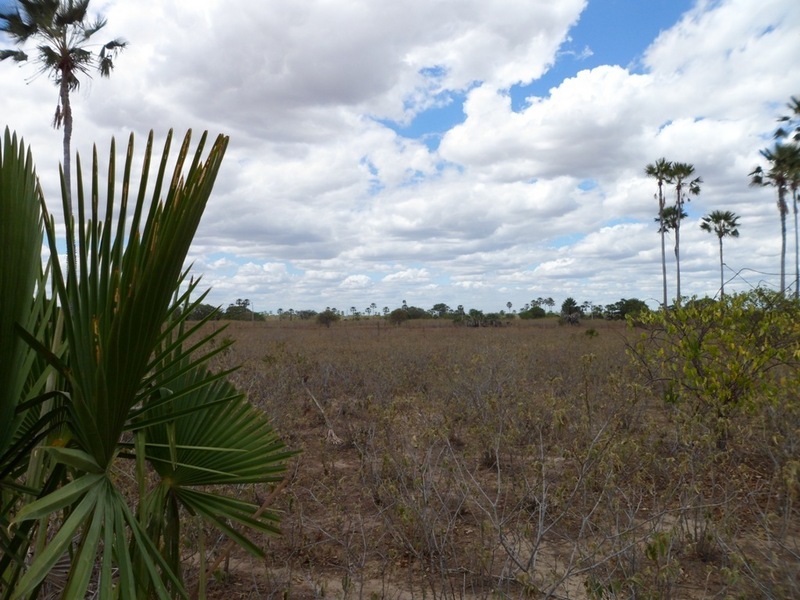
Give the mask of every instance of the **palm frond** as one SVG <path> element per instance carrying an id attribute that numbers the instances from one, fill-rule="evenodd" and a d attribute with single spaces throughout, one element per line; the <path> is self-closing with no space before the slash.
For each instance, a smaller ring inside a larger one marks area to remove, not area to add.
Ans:
<path id="1" fill-rule="evenodd" d="M 90 200 L 87 204 L 79 160 L 78 165 L 78 235 L 69 246 L 68 263 L 75 265 L 76 273 L 65 275 L 58 264 L 53 271 L 57 290 L 65 314 L 66 334 L 70 347 L 73 420 L 76 436 L 84 449 L 92 454 L 101 466 L 109 463 L 133 407 L 139 398 L 142 385 L 180 278 L 185 257 L 208 198 L 228 140 L 219 136 L 204 163 L 200 160 L 205 134 L 201 140 L 193 163 L 184 179 L 182 175 L 191 137 L 187 134 L 165 199 L 154 193 L 147 218 L 140 229 L 140 218 L 147 204 L 146 191 L 153 134 L 148 139 L 133 220 L 127 224 L 128 191 L 132 188 L 133 138 L 129 141 L 124 169 L 122 196 L 114 212 L 115 162 L 113 145 L 109 166 L 106 213 L 100 217 L 98 200 L 101 194 L 96 150 L 93 159 Z M 161 190 L 171 137 L 169 133 L 155 189 Z M 52 254 L 57 254 L 56 231 L 49 225 L 47 232 Z"/>

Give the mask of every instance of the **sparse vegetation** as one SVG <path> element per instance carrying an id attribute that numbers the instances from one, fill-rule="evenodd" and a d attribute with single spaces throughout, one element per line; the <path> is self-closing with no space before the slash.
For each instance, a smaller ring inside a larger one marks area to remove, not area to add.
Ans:
<path id="1" fill-rule="evenodd" d="M 221 598 L 246 588 L 253 595 L 299 598 L 609 598 L 794 597 L 798 592 L 797 446 L 800 409 L 792 398 L 797 370 L 791 359 L 772 369 L 753 367 L 774 383 L 759 382 L 733 410 L 725 410 L 725 444 L 720 444 L 717 424 L 713 393 L 701 396 L 679 360 L 693 336 L 664 331 L 663 320 L 685 329 L 714 317 L 725 330 L 739 322 L 736 332 L 710 337 L 701 354 L 714 361 L 714 348 L 753 344 L 744 313 L 770 315 L 757 322 L 765 333 L 797 320 L 793 312 L 771 311 L 770 301 L 725 296 L 731 304 L 691 301 L 670 311 L 638 316 L 645 322 L 634 329 L 617 321 L 597 320 L 591 329 L 558 328 L 556 318 L 518 320 L 506 328 L 461 328 L 442 320 L 407 321 L 402 327 L 382 327 L 368 320 L 346 321 L 330 331 L 300 323 L 233 323 L 227 331 L 237 341 L 218 365 L 245 364 L 232 377 L 303 453 L 291 467 L 291 479 L 276 501 L 285 512 L 282 538 L 266 538 L 269 559 L 266 563 L 235 554 L 229 569 L 207 587 L 210 595 Z M 770 365 L 798 348 L 796 337 L 788 332 L 772 338 L 780 353 L 770 355 Z M 674 398 L 663 394 L 669 385 L 657 369 L 669 368 Z M 741 356 L 735 352 L 718 357 L 731 366 Z M 634 361 L 626 353 L 637 347 L 642 354 Z M 344 443 L 331 443 L 330 430 Z"/>

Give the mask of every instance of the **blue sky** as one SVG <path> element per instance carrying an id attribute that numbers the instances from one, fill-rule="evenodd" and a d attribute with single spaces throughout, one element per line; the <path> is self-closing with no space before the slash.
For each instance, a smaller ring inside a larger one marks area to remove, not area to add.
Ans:
<path id="1" fill-rule="evenodd" d="M 602 0 L 588 2 L 576 25 L 570 29 L 567 40 L 562 44 L 553 67 L 542 77 L 526 85 L 515 86 L 510 90 L 514 107 L 520 107 L 528 96 L 547 96 L 551 87 L 557 87 L 564 79 L 575 76 L 578 71 L 605 65 L 617 65 L 628 68 L 631 72 L 642 72 L 641 56 L 662 31 L 671 28 L 696 3 L 689 0 Z"/>
<path id="2" fill-rule="evenodd" d="M 598 0 L 589 2 L 558 51 L 553 64 L 543 76 L 526 84 L 514 84 L 508 91 L 514 111 L 519 111 L 525 107 L 530 96 L 548 96 L 551 88 L 556 87 L 566 78 L 573 77 L 580 71 L 603 65 L 620 65 L 634 72 L 642 72 L 641 56 L 660 32 L 675 24 L 695 2 L 687 0 Z M 422 139 L 432 150 L 437 147 L 441 135 L 466 119 L 462 108 L 467 92 L 451 91 L 440 96 L 443 106 L 432 108 L 420 113 L 409 123 L 397 123 L 386 119 L 383 123 L 404 137 Z"/>
<path id="3" fill-rule="evenodd" d="M 768 286 L 777 282 L 780 243 L 777 213 L 771 191 L 748 188 L 747 180 L 784 104 L 800 91 L 800 4 L 793 0 L 562 0 L 430 2 L 426 0 L 253 3 L 238 0 L 249 17 L 243 22 L 231 2 L 204 0 L 167 6 L 157 0 L 92 0 L 91 8 L 107 16 L 106 37 L 122 36 L 131 42 L 110 80 L 88 79 L 74 97 L 76 150 L 87 156 L 94 142 L 102 149 L 132 132 L 142 141 L 151 128 L 161 140 L 169 127 L 228 133 L 232 142 L 190 258 L 218 305 L 248 296 L 258 310 L 397 306 L 403 300 L 426 309 L 439 302 L 494 311 L 542 296 L 606 304 L 634 296 L 654 304 L 661 295 L 660 246 L 654 225 L 653 184 L 643 176 L 644 166 L 661 156 L 694 164 L 705 182 L 682 229 L 682 293 L 715 295 L 719 284 L 717 243 L 698 228 L 699 217 L 719 207 L 742 215 L 741 238 L 725 248 L 731 289 L 747 289 L 751 282 L 734 274 L 752 268 Z M 29 66 L 1 63 L 0 119 L 31 142 L 47 198 L 55 198 L 60 134 L 48 126 L 57 99 L 52 83 Z M 674 262 L 669 241 L 669 292 L 674 293 Z"/>

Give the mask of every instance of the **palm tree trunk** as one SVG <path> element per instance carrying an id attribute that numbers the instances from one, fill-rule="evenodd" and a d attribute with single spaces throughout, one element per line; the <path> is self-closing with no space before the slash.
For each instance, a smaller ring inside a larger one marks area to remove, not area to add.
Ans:
<path id="1" fill-rule="evenodd" d="M 64 131 L 63 138 L 63 162 L 64 182 L 66 190 L 65 196 L 68 214 L 64 215 L 66 221 L 72 216 L 71 185 L 71 139 L 73 122 L 69 94 L 68 83 L 62 72 L 62 78 L 60 86 L 60 97 Z"/>
<path id="2" fill-rule="evenodd" d="M 795 246 L 795 300 L 800 299 L 800 242 L 798 230 L 798 202 L 797 191 L 793 189 L 793 202 L 794 224 Z"/>
<path id="3" fill-rule="evenodd" d="M 786 217 L 787 209 L 785 199 L 785 191 L 783 188 L 779 188 L 779 206 L 781 221 L 781 254 L 780 277 L 780 290 L 781 296 L 785 296 L 785 266 L 786 244 Z"/>
<path id="4" fill-rule="evenodd" d="M 720 291 L 720 299 L 724 298 L 724 279 L 723 264 L 724 266 L 723 257 L 723 247 L 722 236 L 718 236 L 719 242 L 720 264 L 720 284 L 721 282 Z"/>
<path id="5" fill-rule="evenodd" d="M 665 239 L 665 233 L 663 229 L 663 221 L 662 219 L 661 228 L 661 246 L 662 268 L 663 294 L 663 305 L 665 309 L 667 306 L 667 281 L 666 262 Z"/>
<path id="6" fill-rule="evenodd" d="M 63 142 L 64 161 L 63 166 L 64 190 L 63 198 L 64 202 L 64 218 L 67 231 L 71 231 L 73 224 L 73 207 L 71 197 L 71 139 L 73 122 L 71 108 L 68 83 L 63 72 L 60 86 L 61 114 L 64 129 Z M 77 274 L 77 257 L 74 237 L 70 232 L 67 236 L 67 271 L 68 277 Z"/>
<path id="7" fill-rule="evenodd" d="M 680 305 L 681 299 L 681 290 L 680 267 L 680 256 L 679 251 L 680 233 L 680 224 L 679 219 L 676 224 L 675 231 L 675 246 L 676 268 L 676 304 Z"/>
<path id="8" fill-rule="evenodd" d="M 664 215 L 665 202 L 664 200 L 661 182 L 659 180 L 659 188 L 658 192 L 659 204 L 659 225 L 661 237 L 662 276 L 663 288 L 663 306 L 666 310 L 668 300 L 667 283 L 666 260 L 665 242 Z"/>

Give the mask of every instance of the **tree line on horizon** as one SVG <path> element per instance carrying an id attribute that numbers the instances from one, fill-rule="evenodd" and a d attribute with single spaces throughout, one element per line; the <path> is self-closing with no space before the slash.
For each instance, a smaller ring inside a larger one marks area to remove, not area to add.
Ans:
<path id="1" fill-rule="evenodd" d="M 602 305 L 586 301 L 579 304 L 574 298 L 568 297 L 562 302 L 559 313 L 555 311 L 556 301 L 551 297 L 539 297 L 524 305 L 520 311 L 514 310 L 511 302 L 506 302 L 506 309 L 488 312 L 473 308 L 467 309 L 461 303 L 454 308 L 445 303 L 436 303 L 429 310 L 410 304 L 403 300 L 401 306 L 393 309 L 387 306 L 380 310 L 374 302 L 361 311 L 352 305 L 348 311 L 328 306 L 324 310 L 280 308 L 275 311 L 254 312 L 250 299 L 238 299 L 224 308 L 206 303 L 198 304 L 188 316 L 190 320 L 214 319 L 244 321 L 265 321 L 269 319 L 305 321 L 315 319 L 326 326 L 343 319 L 355 320 L 362 319 L 385 319 L 394 324 L 416 319 L 449 319 L 457 323 L 493 323 L 511 319 L 535 319 L 567 315 L 610 320 L 620 320 L 650 310 L 645 302 L 637 298 L 621 298 L 618 302 Z"/>

